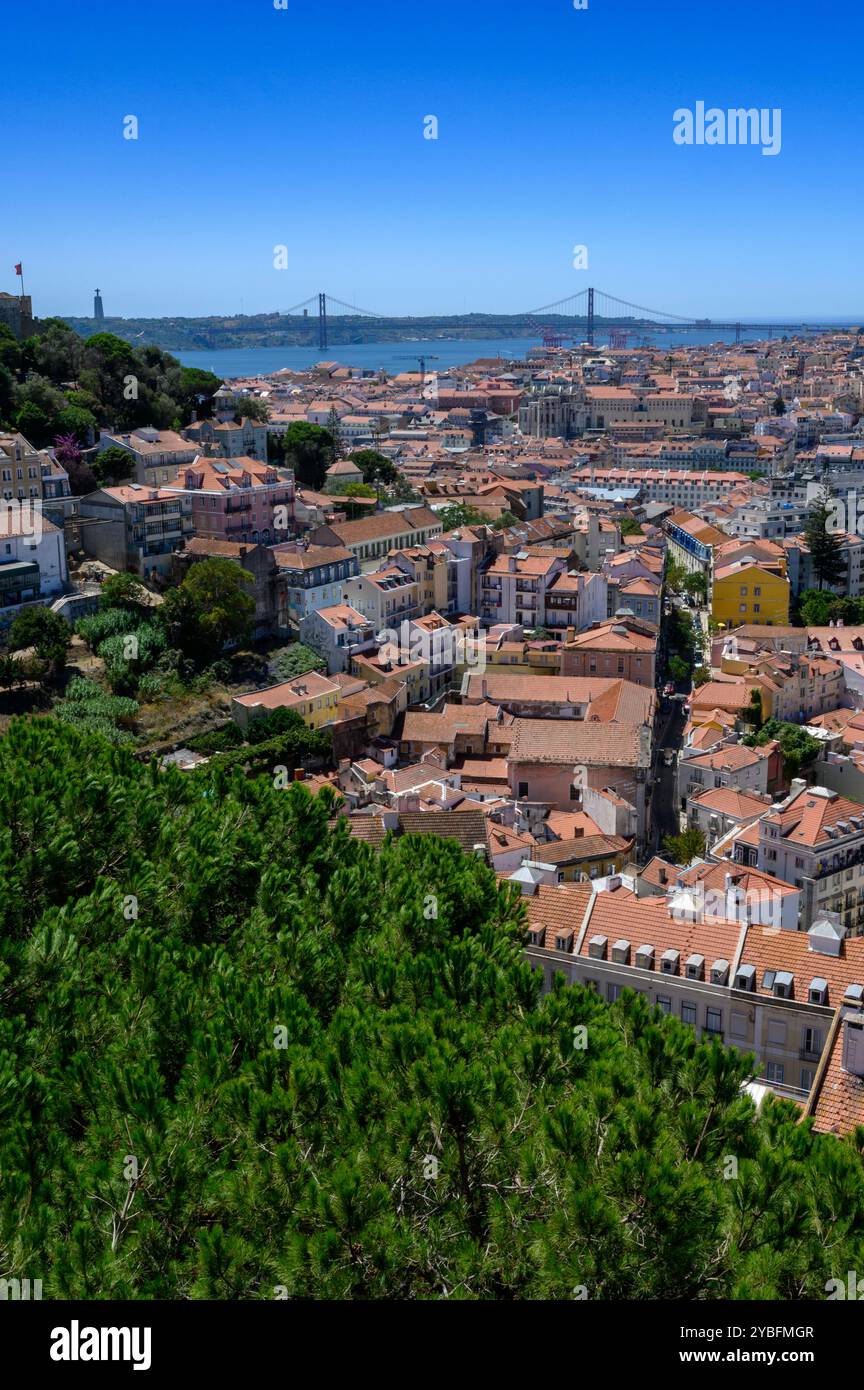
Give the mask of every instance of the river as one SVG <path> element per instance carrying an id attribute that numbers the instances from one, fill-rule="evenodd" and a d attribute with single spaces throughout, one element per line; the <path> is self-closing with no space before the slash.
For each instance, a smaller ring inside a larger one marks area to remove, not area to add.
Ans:
<path id="1" fill-rule="evenodd" d="M 418 359 L 424 356 L 427 372 L 440 371 L 482 358 L 501 358 L 503 363 L 522 359 L 529 348 L 539 346 L 539 338 L 457 339 L 434 339 L 356 344 L 336 344 L 326 349 L 310 346 L 208 350 L 180 350 L 173 353 L 183 364 L 208 370 L 226 379 L 269 374 L 282 368 L 305 370 L 322 360 L 336 361 L 345 366 L 374 370 L 383 369 L 389 374 L 418 370 Z M 675 333 L 656 332 L 632 338 L 634 343 L 648 341 L 651 345 L 671 350 L 684 345 L 704 346 L 716 342 L 734 343 L 734 332 L 709 328 Z M 754 340 L 763 335 L 754 330 L 741 338 Z M 603 336 L 598 333 L 598 347 L 605 346 Z M 779 336 L 783 330 L 775 327 L 774 336 Z"/>

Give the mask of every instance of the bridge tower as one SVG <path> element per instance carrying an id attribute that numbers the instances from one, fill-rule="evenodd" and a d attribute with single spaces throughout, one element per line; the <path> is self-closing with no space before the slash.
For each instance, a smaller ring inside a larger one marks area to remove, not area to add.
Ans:
<path id="1" fill-rule="evenodd" d="M 319 349 L 325 350 L 328 346 L 327 339 L 327 318 L 326 293 L 319 293 Z"/>
<path id="2" fill-rule="evenodd" d="M 587 321 L 586 338 L 588 343 L 593 346 L 594 344 L 595 321 L 594 308 L 594 287 L 588 288 L 587 315 Z"/>

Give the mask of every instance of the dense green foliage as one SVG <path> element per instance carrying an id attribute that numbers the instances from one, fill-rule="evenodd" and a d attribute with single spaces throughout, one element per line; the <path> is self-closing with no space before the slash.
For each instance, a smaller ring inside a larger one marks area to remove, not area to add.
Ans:
<path id="1" fill-rule="evenodd" d="M 279 652 L 273 661 L 272 666 L 274 673 L 280 680 L 287 681 L 311 671 L 326 670 L 326 661 L 316 652 L 305 644 L 298 642 Z"/>
<path id="2" fill-rule="evenodd" d="M 139 707 L 137 702 L 131 698 L 108 694 L 97 682 L 83 678 L 74 678 L 69 684 L 65 692 L 64 699 L 55 706 L 54 713 L 62 722 L 82 731 L 99 734 L 114 745 L 134 744 L 133 730 Z"/>
<path id="3" fill-rule="evenodd" d="M 251 576 L 233 561 L 220 558 L 200 560 L 192 565 L 181 584 L 169 590 L 159 610 L 159 617 L 169 635 L 171 645 L 180 648 L 186 657 L 201 667 L 219 658 L 227 645 L 240 645 L 252 636 L 256 602 L 248 590 L 252 583 Z"/>
<path id="4" fill-rule="evenodd" d="M 399 475 L 392 461 L 375 449 L 362 449 L 350 454 L 350 461 L 362 471 L 364 483 L 376 487 L 393 485 L 397 482 Z"/>
<path id="5" fill-rule="evenodd" d="M 468 526 L 489 524 L 489 516 L 475 507 L 464 503 L 454 503 L 440 509 L 438 514 L 445 532 Z"/>
<path id="6" fill-rule="evenodd" d="M 817 590 L 810 589 L 801 593 L 798 602 L 798 610 L 801 621 L 805 626 L 827 626 L 841 619 L 845 625 L 864 625 L 864 598 L 859 598 L 837 595 L 829 589 Z"/>
<path id="7" fill-rule="evenodd" d="M 775 739 L 779 742 L 783 763 L 784 776 L 787 781 L 799 776 L 802 770 L 810 766 L 820 754 L 822 746 L 818 740 L 808 733 L 802 726 L 772 718 L 766 721 L 757 733 L 744 737 L 743 742 L 750 746 L 762 746 Z"/>
<path id="8" fill-rule="evenodd" d="M 10 653 L 33 648 L 36 656 L 45 666 L 47 673 L 56 675 L 65 667 L 68 650 L 71 640 L 71 629 L 62 617 L 47 607 L 34 605 L 20 610 L 14 619 L 9 630 L 8 644 Z"/>
<path id="9" fill-rule="evenodd" d="M 825 487 L 810 508 L 804 534 L 804 540 L 809 550 L 813 573 L 818 582 L 818 590 L 831 587 L 846 576 L 846 561 L 841 551 L 841 543 L 838 535 L 830 529 L 834 519 L 830 490 Z"/>
<path id="10" fill-rule="evenodd" d="M 664 849 L 676 864 L 687 867 L 695 860 L 704 856 L 706 851 L 706 841 L 704 832 L 697 827 L 689 826 L 679 834 L 667 836 L 664 841 Z"/>
<path id="11" fill-rule="evenodd" d="M 326 482 L 326 470 L 336 459 L 336 446 L 332 435 L 326 428 L 304 421 L 295 421 L 282 432 L 272 432 L 268 434 L 268 456 L 272 462 L 292 468 L 298 484 L 320 491 Z"/>
<path id="12" fill-rule="evenodd" d="M 767 1101 L 759 1117 L 741 1090 L 748 1062 L 629 995 L 610 1008 L 587 989 L 556 989 L 544 998 L 522 955 L 523 908 L 483 865 L 437 836 L 403 837 L 375 851 L 330 822 L 331 798 L 212 771 L 164 772 L 50 719 L 14 722 L 0 744 L 0 1275 L 42 1278 L 46 1297 L 233 1298 L 311 1297 L 455 1299 L 594 1298 L 821 1297 L 827 1279 L 864 1266 L 862 1142 L 814 1136 L 788 1103 Z"/>
<path id="13" fill-rule="evenodd" d="M 36 448 L 50 445 L 58 435 L 73 433 L 81 444 L 93 444 L 100 426 L 123 431 L 150 424 L 162 428 L 189 424 L 194 409 L 200 417 L 206 415 L 221 379 L 210 373 L 183 367 L 177 360 L 157 347 L 135 347 L 111 333 L 101 332 L 84 340 L 59 318 L 40 321 L 36 335 L 18 343 L 4 324 L 0 326 L 0 424 L 19 429 Z"/>

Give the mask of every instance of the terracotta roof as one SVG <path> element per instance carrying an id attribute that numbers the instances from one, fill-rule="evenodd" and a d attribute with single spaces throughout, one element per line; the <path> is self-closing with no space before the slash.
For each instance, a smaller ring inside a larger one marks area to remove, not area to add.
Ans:
<path id="1" fill-rule="evenodd" d="M 640 726 L 582 721 L 546 719 L 516 719 L 514 729 L 514 736 L 510 751 L 510 763 L 581 764 L 593 766 L 640 766 Z"/>

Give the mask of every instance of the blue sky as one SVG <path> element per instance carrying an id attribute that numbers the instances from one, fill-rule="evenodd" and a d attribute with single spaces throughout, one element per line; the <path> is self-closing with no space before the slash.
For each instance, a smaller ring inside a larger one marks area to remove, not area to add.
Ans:
<path id="1" fill-rule="evenodd" d="M 13 263 L 21 258 L 36 314 L 89 314 L 97 283 L 110 315 L 250 313 L 289 307 L 320 290 L 381 313 L 518 312 L 595 285 L 633 302 L 690 316 L 864 316 L 861 276 L 861 54 L 864 8 L 852 0 L 820 6 L 795 0 L 726 0 L 719 6 L 684 0 L 589 0 L 585 11 L 564 0 L 291 0 L 283 12 L 269 0 L 85 0 L 80 4 L 46 0 L 17 8 L 5 51 L 21 80 L 6 87 L 0 167 L 7 211 L 0 227 L 0 289 L 14 290 Z M 782 109 L 782 149 L 774 158 L 751 146 L 677 146 L 672 139 L 674 110 L 706 105 Z M 572 268 L 575 244 L 588 246 L 588 271 Z M 123 140 L 123 117 L 138 117 L 138 141 Z M 438 116 L 438 140 L 422 138 L 426 115 Z M 288 269 L 273 269 L 273 247 L 288 248 Z"/>

